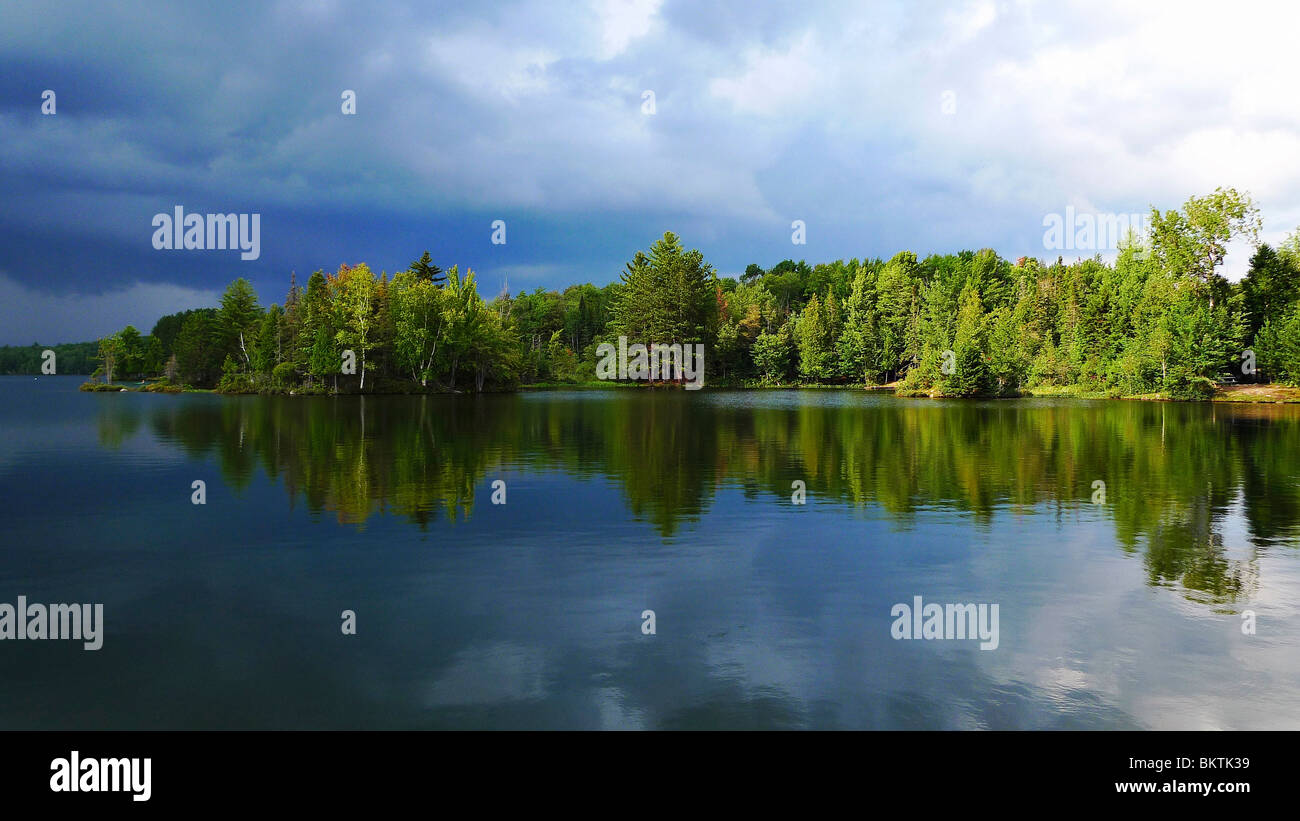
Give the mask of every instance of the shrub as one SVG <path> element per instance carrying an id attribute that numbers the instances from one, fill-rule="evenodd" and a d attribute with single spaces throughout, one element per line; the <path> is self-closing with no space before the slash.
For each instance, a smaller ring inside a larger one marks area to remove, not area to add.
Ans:
<path id="1" fill-rule="evenodd" d="M 292 362 L 284 362 L 275 366 L 272 371 L 272 380 L 273 384 L 279 387 L 289 387 L 297 384 L 298 378 L 296 367 Z"/>

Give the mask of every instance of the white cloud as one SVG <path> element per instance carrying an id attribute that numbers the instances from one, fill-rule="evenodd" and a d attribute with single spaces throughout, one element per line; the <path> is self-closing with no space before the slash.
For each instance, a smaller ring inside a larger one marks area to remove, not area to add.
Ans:
<path id="1" fill-rule="evenodd" d="M 607 60 L 622 54 L 631 42 L 649 33 L 663 0 L 594 0 L 593 7 L 601 26 L 601 46 L 599 52 L 600 59 Z"/>
<path id="2" fill-rule="evenodd" d="M 427 54 L 429 64 L 471 92 L 490 92 L 512 103 L 525 95 L 544 93 L 551 88 L 547 70 L 559 57 L 556 53 L 544 47 L 503 43 L 487 32 L 468 31 L 433 37 L 429 40 Z"/>
<path id="3" fill-rule="evenodd" d="M 733 245 L 726 254 L 746 255 L 799 217 L 809 223 L 809 259 L 990 245 L 1011 256 L 1041 247 L 1042 215 L 1078 202 L 1108 213 L 1172 207 L 1223 184 L 1250 190 L 1261 203 L 1266 237 L 1282 235 L 1300 222 L 1300 112 L 1291 89 L 1300 70 L 1298 7 L 1242 0 L 1226 11 L 1219 3 L 1134 4 L 1126 0 L 1075 0 L 1047 3 L 971 0 L 939 14 L 906 1 L 863 8 L 839 0 L 784 10 L 739 3 L 663 5 L 657 0 L 594 0 L 576 10 L 526 0 L 434 19 L 414 9 L 383 10 L 355 20 L 354 50 L 334 48 L 325 67 L 360 92 L 357 119 L 341 117 L 334 84 L 317 100 L 274 106 L 278 77 L 295 76 L 300 49 L 207 58 L 196 48 L 174 72 L 150 63 L 150 75 L 169 77 L 179 102 L 216 101 L 200 124 L 133 120 L 128 112 L 87 113 L 64 107 L 53 124 L 9 114 L 0 117 L 7 153 L 28 178 L 63 182 L 60 193 L 31 192 L 14 202 L 114 195 L 146 180 L 152 191 L 193 190 L 247 195 L 260 206 L 379 208 L 396 213 L 530 210 L 589 223 L 593 214 L 635 215 L 649 224 L 693 224 Z M 95 207 L 76 230 L 84 236 L 118 235 L 125 212 Z M 53 219 L 40 209 L 0 206 L 10 225 Z M 17 24 L 5 37 L 49 50 L 42 29 Z M 254 49 L 286 23 L 273 14 L 269 33 L 257 28 L 244 48 Z M 642 115 L 640 92 L 656 92 L 657 114 Z M 956 114 L 941 114 L 940 94 L 956 92 Z M 99 37 L 132 40 L 108 22 Z M 308 32 L 314 38 L 347 26 L 333 24 Z"/>
<path id="4" fill-rule="evenodd" d="M 990 0 L 977 0 L 965 4 L 959 11 L 949 12 L 944 18 L 951 31 L 952 35 L 958 40 L 968 40 L 973 38 L 990 26 L 995 20 L 997 16 L 997 9 L 995 3 Z"/>
<path id="5" fill-rule="evenodd" d="M 813 32 L 808 31 L 785 49 L 754 49 L 747 55 L 745 70 L 737 76 L 714 78 L 708 86 L 711 94 L 729 103 L 737 111 L 773 117 L 806 116 L 810 109 L 819 107 L 818 89 L 833 80 L 833 69 L 822 61 Z"/>

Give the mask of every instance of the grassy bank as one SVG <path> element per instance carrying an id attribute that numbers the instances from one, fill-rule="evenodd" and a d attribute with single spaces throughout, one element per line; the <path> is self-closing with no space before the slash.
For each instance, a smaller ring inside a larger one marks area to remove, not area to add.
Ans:
<path id="1" fill-rule="evenodd" d="M 1300 403 L 1300 387 L 1272 384 L 1247 384 L 1243 385 L 1227 385 L 1218 387 L 1213 395 L 1202 401 L 1246 403 Z M 1175 399 L 1164 393 L 1155 393 L 1136 395 L 1124 395 L 1114 392 L 1090 391 L 1077 386 L 1043 386 L 1025 389 L 1025 395 L 1036 397 L 1064 397 L 1084 399 L 1116 399 L 1142 401 L 1197 401 Z"/>
<path id="2" fill-rule="evenodd" d="M 207 389 L 200 389 L 163 382 L 134 383 L 128 382 L 110 383 L 86 382 L 79 386 L 79 390 L 86 392 L 139 392 L 176 394 L 177 393 L 211 393 L 214 391 Z"/>

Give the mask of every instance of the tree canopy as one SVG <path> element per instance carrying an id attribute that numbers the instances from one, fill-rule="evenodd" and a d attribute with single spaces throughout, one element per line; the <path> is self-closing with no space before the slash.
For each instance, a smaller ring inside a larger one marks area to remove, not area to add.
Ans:
<path id="1" fill-rule="evenodd" d="M 1078 389 L 1114 395 L 1158 394 L 1182 398 L 1206 396 L 1220 376 L 1230 370 L 1245 378 L 1300 382 L 1300 231 L 1275 248 L 1257 242 L 1260 211 L 1248 195 L 1223 187 L 1167 212 L 1152 210 L 1148 235 L 1130 236 L 1115 259 L 1004 259 L 990 249 L 924 256 L 903 250 L 887 260 L 863 258 L 815 264 L 786 258 L 767 268 L 751 262 L 740 275 L 724 277 L 671 231 L 631 257 L 618 280 L 602 287 L 588 283 L 482 299 L 473 271 L 453 265 L 444 272 L 427 253 L 391 277 L 361 264 L 314 272 L 302 289 L 293 275 L 284 303 L 263 308 L 249 283 L 239 278 L 227 288 L 217 306 L 161 317 L 147 337 L 130 327 L 97 343 L 102 376 L 142 378 L 170 372 L 181 382 L 236 391 L 348 391 L 499 390 L 527 384 L 595 381 L 598 345 L 625 337 L 632 343 L 704 344 L 707 379 L 713 384 L 896 384 L 903 392 L 958 396 L 1015 394 L 1026 387 Z M 1246 277 L 1232 284 L 1220 274 L 1227 245 L 1241 237 L 1257 244 Z M 1247 351 L 1258 359 L 1255 373 L 1239 373 Z M 345 351 L 357 359 L 354 373 L 342 368 Z"/>

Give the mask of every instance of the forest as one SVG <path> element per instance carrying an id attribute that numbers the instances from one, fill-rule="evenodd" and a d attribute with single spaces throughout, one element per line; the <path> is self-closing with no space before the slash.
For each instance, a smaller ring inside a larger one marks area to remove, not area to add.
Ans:
<path id="1" fill-rule="evenodd" d="M 164 316 L 146 336 L 131 326 L 98 342 L 96 381 L 145 380 L 238 393 L 408 393 L 512 390 L 524 385 L 596 384 L 597 345 L 625 336 L 634 343 L 704 343 L 707 385 L 745 387 L 802 385 L 893 386 L 904 396 L 1015 396 L 1031 390 L 1186 399 L 1208 398 L 1227 374 L 1241 381 L 1300 383 L 1300 229 L 1274 248 L 1259 241 L 1260 214 L 1249 194 L 1223 187 L 1171 211 L 1152 210 L 1146 236 L 1130 234 L 1112 264 L 1097 256 L 1073 260 L 1004 259 L 991 249 L 925 256 L 904 250 L 891 258 L 809 263 L 787 259 L 767 269 L 752 263 L 739 276 L 723 276 L 671 232 L 631 259 L 617 282 L 482 298 L 472 270 L 440 269 L 427 251 L 404 271 L 377 275 L 364 263 L 311 274 L 304 287 L 292 275 L 284 301 L 262 308 L 253 287 L 241 277 L 227 287 L 218 306 Z M 1228 244 L 1243 239 L 1254 249 L 1246 276 L 1232 283 L 1221 272 Z"/>
<path id="2" fill-rule="evenodd" d="M 96 342 L 80 342 L 63 344 L 45 345 L 34 343 L 29 346 L 0 346 L 0 374 L 6 375 L 29 374 L 40 374 L 45 360 L 43 356 L 44 351 L 51 350 L 55 352 L 54 366 L 57 374 L 91 374 L 98 365 L 98 346 Z"/>

